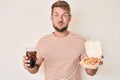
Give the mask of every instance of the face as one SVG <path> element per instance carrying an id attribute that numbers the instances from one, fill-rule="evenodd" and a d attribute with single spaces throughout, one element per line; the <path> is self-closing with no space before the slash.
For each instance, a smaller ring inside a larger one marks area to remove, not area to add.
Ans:
<path id="1" fill-rule="evenodd" d="M 61 32 L 65 32 L 63 31 L 67 30 L 68 25 L 71 19 L 70 12 L 70 11 L 65 10 L 59 7 L 56 7 L 53 9 L 53 13 L 51 15 L 51 19 L 53 24 L 53 28 L 54 27 L 56 31 Z"/>

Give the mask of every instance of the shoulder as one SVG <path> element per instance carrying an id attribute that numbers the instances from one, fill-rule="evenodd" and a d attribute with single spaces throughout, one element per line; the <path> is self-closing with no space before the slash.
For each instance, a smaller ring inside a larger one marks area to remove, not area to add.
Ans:
<path id="1" fill-rule="evenodd" d="M 53 38 L 53 37 L 52 33 L 48 33 L 50 34 L 46 34 L 39 39 L 40 41 L 45 40 L 49 40 Z"/>
<path id="2" fill-rule="evenodd" d="M 46 34 L 40 38 L 37 43 L 38 44 L 44 43 L 45 42 L 51 39 L 52 39 L 52 34 Z"/>
<path id="3" fill-rule="evenodd" d="M 70 32 L 70 38 L 76 39 L 84 42 L 86 41 L 86 38 L 77 33 L 73 32 Z"/>

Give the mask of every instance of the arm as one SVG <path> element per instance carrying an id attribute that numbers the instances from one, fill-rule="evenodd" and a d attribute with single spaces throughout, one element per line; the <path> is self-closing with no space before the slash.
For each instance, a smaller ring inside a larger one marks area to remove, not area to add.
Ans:
<path id="1" fill-rule="evenodd" d="M 86 73 L 91 76 L 93 76 L 97 73 L 98 69 L 98 67 L 95 69 L 93 69 L 85 68 Z M 84 55 L 81 56 L 81 59 L 83 59 L 88 56 L 84 54 Z M 99 65 L 102 65 L 104 63 L 101 61 L 100 60 Z M 102 54 L 101 58 L 105 57 L 103 56 Z"/>
<path id="2" fill-rule="evenodd" d="M 94 76 L 98 70 L 98 66 L 96 69 L 86 69 L 88 68 L 85 69 L 87 74 L 91 76 Z M 99 65 L 102 65 L 103 63 L 103 61 L 101 61 L 100 60 Z M 103 54 L 102 56 L 101 54 L 101 58 L 104 58 Z"/>
<path id="3" fill-rule="evenodd" d="M 94 76 L 98 70 L 98 66 L 96 69 L 89 69 L 87 68 L 85 69 L 87 74 L 91 76 Z M 99 65 L 102 65 L 103 63 L 103 61 L 101 61 L 100 60 Z M 102 58 L 104 58 L 103 54 L 101 57 Z"/>
<path id="4" fill-rule="evenodd" d="M 39 69 L 40 65 L 36 64 L 34 68 L 28 68 L 28 71 L 33 74 L 37 73 Z"/>
<path id="5" fill-rule="evenodd" d="M 87 74 L 91 76 L 94 76 L 96 73 L 98 69 L 99 68 L 95 69 L 86 69 L 88 68 L 85 69 Z"/>
<path id="6" fill-rule="evenodd" d="M 30 64 L 28 64 L 29 60 L 28 61 L 28 57 L 24 56 L 23 58 L 24 58 L 23 62 L 24 68 L 30 72 L 30 73 L 34 74 L 38 72 L 39 68 L 42 63 L 42 61 L 38 63 L 36 63 L 35 67 L 31 68 L 29 68 Z"/>

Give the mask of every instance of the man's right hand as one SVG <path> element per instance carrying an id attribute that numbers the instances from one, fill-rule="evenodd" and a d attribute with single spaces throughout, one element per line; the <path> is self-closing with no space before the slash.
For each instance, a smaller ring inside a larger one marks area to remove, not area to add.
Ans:
<path id="1" fill-rule="evenodd" d="M 23 65 L 25 69 L 29 71 L 29 72 L 33 74 L 37 72 L 38 72 L 39 68 L 41 64 L 35 64 L 35 67 L 31 68 L 29 68 L 30 64 L 27 63 L 30 63 L 30 59 L 29 61 L 27 56 L 23 56 Z"/>

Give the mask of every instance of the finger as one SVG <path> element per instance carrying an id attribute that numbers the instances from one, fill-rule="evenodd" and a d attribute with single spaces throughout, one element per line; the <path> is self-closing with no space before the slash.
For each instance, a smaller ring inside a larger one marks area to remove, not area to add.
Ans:
<path id="1" fill-rule="evenodd" d="M 28 60 L 27 61 L 23 61 L 23 65 L 26 70 L 30 65 L 29 63 L 31 62 Z"/>
<path id="2" fill-rule="evenodd" d="M 81 58 L 81 60 L 89 56 L 85 55 L 82 55 Z"/>
<path id="3" fill-rule="evenodd" d="M 24 64 L 24 68 L 28 70 L 29 66 L 31 65 L 29 64 Z"/>
<path id="4" fill-rule="evenodd" d="M 101 56 L 102 60 L 104 57 L 102 54 Z"/>
<path id="5" fill-rule="evenodd" d="M 28 59 L 28 57 L 27 56 L 23 56 L 24 59 Z"/>
<path id="6" fill-rule="evenodd" d="M 24 58 L 23 63 L 26 64 L 30 63 L 30 60 L 27 60 L 25 59 Z"/>
<path id="7" fill-rule="evenodd" d="M 100 60 L 99 65 L 102 65 L 103 63 L 103 61 L 101 61 Z"/>

